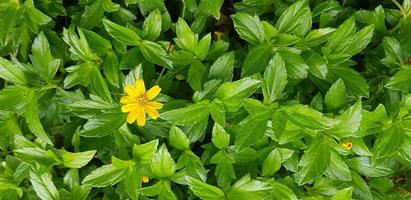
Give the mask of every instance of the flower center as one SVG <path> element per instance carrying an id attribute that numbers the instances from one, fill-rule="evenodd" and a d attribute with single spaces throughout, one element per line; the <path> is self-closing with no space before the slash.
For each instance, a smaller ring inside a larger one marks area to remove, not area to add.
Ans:
<path id="1" fill-rule="evenodd" d="M 145 105 L 147 102 L 146 96 L 145 95 L 141 95 L 137 97 L 136 98 L 136 99 L 138 103 L 138 104 L 143 105 Z"/>

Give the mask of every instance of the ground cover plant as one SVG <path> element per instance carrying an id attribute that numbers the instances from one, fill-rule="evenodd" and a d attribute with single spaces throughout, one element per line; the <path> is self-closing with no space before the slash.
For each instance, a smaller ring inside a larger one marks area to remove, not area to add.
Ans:
<path id="1" fill-rule="evenodd" d="M 319 199 L 345 200 L 352 199 L 411 199 L 411 1 L 381 0 L 340 0 L 107 0 L 0 0 L 0 199 L 82 200 L 109 199 L 202 199 L 206 200 Z"/>

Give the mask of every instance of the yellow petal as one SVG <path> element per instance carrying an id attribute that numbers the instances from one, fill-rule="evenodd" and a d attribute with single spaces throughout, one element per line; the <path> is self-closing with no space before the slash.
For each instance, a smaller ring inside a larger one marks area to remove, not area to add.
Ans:
<path id="1" fill-rule="evenodd" d="M 137 111 L 137 122 L 138 126 L 144 126 L 146 121 L 146 117 L 145 114 L 146 116 L 144 109 L 140 108 L 135 110 Z"/>
<path id="2" fill-rule="evenodd" d="M 140 109 L 135 109 L 133 110 L 129 113 L 127 118 L 127 122 L 131 124 L 135 121 L 138 116 L 138 110 Z"/>
<path id="3" fill-rule="evenodd" d="M 155 109 L 159 109 L 163 108 L 163 104 L 162 103 L 153 101 L 154 102 L 147 102 L 146 105 Z"/>
<path id="4" fill-rule="evenodd" d="M 122 112 L 129 112 L 138 108 L 139 105 L 137 104 L 125 104 L 127 105 L 123 105 L 121 108 Z"/>
<path id="5" fill-rule="evenodd" d="M 147 100 L 151 100 L 153 99 L 160 93 L 161 89 L 157 84 L 156 86 L 154 86 L 147 91 L 146 96 Z"/>
<path id="6" fill-rule="evenodd" d="M 138 94 L 136 88 L 134 88 L 134 87 L 130 85 L 126 85 L 124 89 L 126 93 L 130 96 L 134 97 L 138 96 Z"/>
<path id="7" fill-rule="evenodd" d="M 155 109 L 151 107 L 146 107 L 146 111 L 149 116 L 153 119 L 157 119 L 160 115 L 158 111 Z"/>
<path id="8" fill-rule="evenodd" d="M 125 96 L 121 97 L 120 103 L 121 102 L 123 104 L 127 104 L 136 103 L 136 99 L 131 97 L 132 96 Z"/>
<path id="9" fill-rule="evenodd" d="M 144 83 L 144 81 L 140 79 L 141 80 L 137 80 L 136 83 L 135 87 L 137 95 L 140 96 L 140 95 L 144 95 L 146 91 Z"/>

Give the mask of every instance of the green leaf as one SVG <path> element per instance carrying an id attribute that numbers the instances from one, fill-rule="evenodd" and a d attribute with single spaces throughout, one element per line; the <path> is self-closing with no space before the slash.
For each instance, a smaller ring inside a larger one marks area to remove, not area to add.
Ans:
<path id="1" fill-rule="evenodd" d="M 63 31 L 63 38 L 64 42 L 70 46 L 69 51 L 73 54 L 79 58 L 84 61 L 94 62 L 100 58 L 90 49 L 90 48 L 86 38 L 81 28 L 77 28 L 78 36 L 75 32 L 73 27 L 68 30 L 64 28 Z"/>
<path id="2" fill-rule="evenodd" d="M 375 161 L 379 162 L 389 158 L 395 153 L 397 153 L 399 148 L 404 141 L 403 139 L 404 137 L 404 131 L 401 126 L 395 125 L 394 125 L 389 128 L 388 129 L 383 131 L 381 135 L 376 142 L 373 154 L 373 161 Z"/>
<path id="3" fill-rule="evenodd" d="M 275 181 L 271 181 L 271 183 L 270 184 L 273 190 L 272 196 L 276 199 L 275 200 L 289 199 L 290 200 L 296 200 L 298 199 L 295 193 L 286 185 L 282 183 Z"/>
<path id="4" fill-rule="evenodd" d="M 314 47 L 319 45 L 327 41 L 329 37 L 335 30 L 335 29 L 326 27 L 328 28 L 323 28 L 312 30 L 305 36 L 301 42 L 304 45 L 308 47 Z"/>
<path id="5" fill-rule="evenodd" d="M 316 141 L 310 145 L 308 149 L 305 150 L 303 155 L 299 162 L 299 166 L 302 166 L 299 170 L 295 175 L 296 182 L 301 185 L 308 183 L 312 181 L 323 174 L 330 162 L 330 149 L 327 144 L 320 141 Z"/>
<path id="6" fill-rule="evenodd" d="M 234 23 L 234 27 L 241 38 L 254 45 L 257 45 L 264 42 L 266 37 L 265 38 L 265 33 L 262 25 L 258 16 L 252 16 L 248 14 L 239 12 L 234 15 L 231 16 L 231 17 Z"/>
<path id="7" fill-rule="evenodd" d="M 216 123 L 215 123 L 213 127 L 212 135 L 212 139 L 211 139 L 213 144 L 219 149 L 226 149 L 228 146 L 230 142 L 230 135 L 226 133 L 226 132 L 223 127 Z"/>
<path id="8" fill-rule="evenodd" d="M 121 126 L 126 122 L 126 117 L 128 116 L 122 113 L 106 113 L 94 117 L 94 118 L 89 119 L 85 125 L 84 126 L 80 133 L 81 136 L 86 137 L 103 137 L 107 135 L 113 134 L 113 133 L 118 131 Z"/>
<path id="9" fill-rule="evenodd" d="M 99 96 L 100 97 L 104 100 L 108 102 L 112 102 L 112 99 L 110 91 L 103 77 L 97 67 L 93 66 L 89 66 L 93 68 L 92 69 L 90 72 L 90 85 L 92 92 Z"/>
<path id="10" fill-rule="evenodd" d="M 332 129 L 331 128 L 331 132 L 341 138 L 351 137 L 355 136 L 360 127 L 362 120 L 362 107 L 361 102 L 357 102 L 343 113 L 343 114 L 337 117 L 341 122 Z"/>
<path id="11" fill-rule="evenodd" d="M 206 57 L 208 55 L 211 42 L 211 35 L 210 33 L 206 35 L 198 42 L 196 49 L 195 47 L 194 52 L 194 53 L 200 60 L 204 60 Z"/>
<path id="12" fill-rule="evenodd" d="M 15 84 L 19 84 L 23 85 L 27 83 L 27 82 L 26 78 L 24 74 L 18 67 L 8 60 L 1 57 L 0 58 L 0 78 L 1 78 L 7 81 Z"/>
<path id="13" fill-rule="evenodd" d="M 37 147 L 33 148 L 25 147 L 27 148 L 23 148 L 15 150 L 14 151 L 15 157 L 24 162 L 29 163 L 34 165 L 39 164 L 43 165 L 47 167 L 50 167 L 57 164 L 61 163 L 60 159 L 50 150 L 44 150 Z"/>
<path id="14" fill-rule="evenodd" d="M 0 90 L 0 110 L 11 111 L 16 111 L 21 110 L 26 107 L 27 102 L 25 101 L 32 99 L 30 89 L 26 87 L 22 86 L 15 86 L 13 87 L 7 87 Z"/>
<path id="15" fill-rule="evenodd" d="M 158 144 L 158 140 L 152 140 L 152 141 L 142 144 L 136 145 L 138 144 L 134 144 L 133 149 L 133 159 L 139 162 L 140 163 L 145 164 L 150 163 L 154 155 L 157 150 Z"/>
<path id="16" fill-rule="evenodd" d="M 53 142 L 50 140 L 48 135 L 45 131 L 42 124 L 41 124 L 38 107 L 38 102 L 37 98 L 33 92 L 32 96 L 33 95 L 32 97 L 27 104 L 25 108 L 25 113 L 26 121 L 29 127 L 29 128 L 37 138 L 38 138 L 43 142 L 49 144 L 53 146 Z"/>
<path id="17" fill-rule="evenodd" d="M 330 111 L 337 111 L 341 108 L 346 104 L 346 92 L 344 83 L 342 79 L 340 78 L 330 87 L 325 96 L 324 102 L 326 106 L 326 108 Z"/>
<path id="18" fill-rule="evenodd" d="M 250 175 L 246 175 L 243 177 L 234 184 L 230 189 L 227 194 L 227 199 L 232 200 L 236 199 L 240 200 L 253 199 L 264 199 L 268 197 L 272 192 L 272 187 L 271 189 L 270 185 L 265 182 L 257 180 L 251 180 Z"/>
<path id="19" fill-rule="evenodd" d="M 287 72 L 285 67 L 285 63 L 279 54 L 276 54 L 270 61 L 265 71 L 262 83 L 262 88 L 264 97 L 264 101 L 268 103 L 271 103 L 279 99 L 287 83 Z"/>
<path id="20" fill-rule="evenodd" d="M 165 120 L 170 121 L 176 124 L 177 125 L 183 126 L 195 123 L 197 123 L 207 118 L 209 114 L 208 109 L 209 102 L 201 102 L 199 103 L 193 104 L 186 107 L 172 110 L 162 113 L 160 117 Z"/>
<path id="21" fill-rule="evenodd" d="M 370 177 L 379 177 L 386 176 L 392 173 L 392 169 L 391 169 L 386 166 L 377 164 L 372 164 L 370 158 L 368 157 L 356 157 L 349 160 L 348 163 L 351 168 L 357 172 L 365 176 Z"/>
<path id="22" fill-rule="evenodd" d="M 50 82 L 54 77 L 60 65 L 61 60 L 57 59 L 54 59 L 53 55 L 51 53 L 49 43 L 46 37 L 42 31 L 34 40 L 32 46 L 32 51 L 31 49 L 32 54 L 30 57 L 30 59 L 33 65 L 38 71 L 42 77 L 42 78 L 48 82 Z"/>
<path id="23" fill-rule="evenodd" d="M 371 25 L 364 28 L 358 32 L 353 35 L 353 38 L 351 42 L 350 48 L 348 48 L 343 52 L 346 54 L 354 55 L 357 54 L 363 50 L 370 42 L 372 38 L 374 31 L 374 25 Z"/>
<path id="24" fill-rule="evenodd" d="M 177 162 L 176 168 L 184 168 L 178 173 L 182 172 L 182 173 L 187 175 L 188 176 L 194 177 L 200 180 L 204 181 L 207 179 L 207 175 L 208 171 L 204 166 L 204 164 L 197 155 L 196 155 L 190 150 L 186 151 L 184 151 L 179 158 Z"/>
<path id="25" fill-rule="evenodd" d="M 197 12 L 203 14 L 208 15 L 212 15 L 216 20 L 220 19 L 220 10 L 224 2 L 224 0 L 201 0 Z"/>
<path id="26" fill-rule="evenodd" d="M 147 60 L 152 63 L 167 67 L 171 69 L 173 68 L 173 64 L 172 63 L 168 58 L 168 56 L 165 50 L 158 44 L 147 40 L 143 40 L 140 44 L 140 48 L 142 53 Z"/>
<path id="27" fill-rule="evenodd" d="M 103 24 L 106 30 L 112 37 L 118 41 L 128 45 L 134 46 L 138 46 L 140 45 L 142 41 L 138 34 L 131 29 L 117 24 L 106 19 L 103 19 Z"/>
<path id="28" fill-rule="evenodd" d="M 227 190 L 230 186 L 232 181 L 236 178 L 236 176 L 233 165 L 234 161 L 233 157 L 229 155 L 226 151 L 222 150 L 221 150 L 217 153 L 212 157 L 211 156 L 210 162 L 211 164 L 215 164 L 217 165 L 215 171 L 214 175 L 215 175 L 217 179 L 217 183 L 223 190 Z"/>
<path id="29" fill-rule="evenodd" d="M 263 70 L 265 66 L 269 63 L 269 61 L 273 54 L 271 45 L 269 45 L 265 43 L 257 45 L 250 50 L 245 58 L 242 68 L 242 77 L 248 76 L 259 72 Z"/>
<path id="30" fill-rule="evenodd" d="M 42 200 L 60 200 L 59 193 L 57 189 L 52 180 L 52 178 L 51 174 L 47 173 L 39 174 L 33 171 L 30 171 L 30 181 L 38 197 Z"/>
<path id="31" fill-rule="evenodd" d="M 330 158 L 330 163 L 328 167 L 325 172 L 325 174 L 329 177 L 333 179 L 344 181 L 351 181 L 351 173 L 349 168 L 346 163 L 336 151 L 331 151 Z"/>
<path id="32" fill-rule="evenodd" d="M 307 106 L 301 105 L 295 105 L 285 109 L 285 111 L 287 115 L 287 119 L 291 121 L 293 123 L 302 128 L 305 128 L 313 130 L 325 130 L 333 128 L 333 127 L 339 123 L 339 120 L 334 119 L 323 116 L 323 114 Z"/>
<path id="33" fill-rule="evenodd" d="M 244 78 L 233 82 L 228 82 L 221 85 L 216 92 L 215 97 L 221 100 L 225 101 L 229 101 L 236 100 L 248 97 L 252 94 L 260 87 L 260 83 L 261 81 L 253 79 L 248 78 Z"/>
<path id="34" fill-rule="evenodd" d="M 137 167 L 133 167 L 129 169 L 126 176 L 122 181 L 123 184 L 127 193 L 131 199 L 136 200 L 138 199 L 139 195 L 138 189 L 141 188 L 141 178 L 140 173 Z"/>
<path id="35" fill-rule="evenodd" d="M 196 91 L 201 91 L 202 87 L 203 80 L 207 71 L 207 70 L 206 66 L 199 61 L 195 61 L 190 65 L 188 73 L 187 80 L 191 87 Z"/>
<path id="36" fill-rule="evenodd" d="M 62 158 L 63 164 L 65 167 L 72 168 L 81 168 L 83 167 L 92 159 L 96 152 L 96 150 L 87 151 L 83 152 L 78 152 L 74 153 L 63 150 L 62 153 Z"/>
<path id="37" fill-rule="evenodd" d="M 224 54 L 218 58 L 217 59 L 210 68 L 209 75 L 209 79 L 219 79 L 225 81 L 230 81 L 232 78 L 233 71 L 235 58 L 234 56 L 234 52 L 229 52 Z"/>
<path id="38" fill-rule="evenodd" d="M 160 36 L 162 27 L 162 19 L 161 12 L 157 9 L 155 9 L 146 17 L 143 24 L 143 28 L 142 37 L 148 40 L 154 41 Z"/>
<path id="39" fill-rule="evenodd" d="M 152 172 L 156 177 L 163 178 L 168 178 L 174 175 L 176 168 L 175 162 L 168 151 L 166 145 L 163 144 L 156 153 L 153 157 L 153 159 L 150 167 Z"/>
<path id="40" fill-rule="evenodd" d="M 349 187 L 339 191 L 335 194 L 333 195 L 335 196 L 331 197 L 331 200 L 351 200 L 352 198 L 352 196 L 353 188 Z"/>
<path id="41" fill-rule="evenodd" d="M 280 50 L 279 53 L 283 59 L 285 63 L 286 71 L 287 69 L 287 74 L 289 78 L 297 80 L 306 78 L 308 74 L 308 70 L 309 68 L 302 57 L 297 53 L 291 51 L 285 50 Z"/>
<path id="42" fill-rule="evenodd" d="M 340 77 L 343 81 L 345 85 L 347 92 L 347 94 L 351 94 L 360 97 L 368 97 L 369 95 L 369 86 L 363 76 L 358 72 L 352 69 L 347 67 L 329 66 L 328 71 L 329 71 L 328 76 L 334 80 L 335 80 L 339 79 L 336 77 Z"/>
<path id="43" fill-rule="evenodd" d="M 401 69 L 393 76 L 389 79 L 389 82 L 384 86 L 386 87 L 393 90 L 398 90 L 406 92 L 411 92 L 411 65 L 403 65 Z"/>
<path id="44" fill-rule="evenodd" d="M 266 110 L 254 115 L 251 115 L 246 118 L 238 124 L 235 128 L 236 128 L 235 142 L 235 147 L 237 150 L 241 150 L 245 148 L 253 145 L 257 143 L 259 141 L 255 138 L 260 138 L 264 137 L 265 132 L 267 128 L 267 122 L 270 117 L 271 117 L 270 112 L 271 114 L 270 110 Z"/>
<path id="45" fill-rule="evenodd" d="M 89 174 L 83 179 L 82 184 L 87 185 L 93 187 L 102 187 L 111 186 L 117 183 L 126 177 L 128 168 L 118 168 L 113 165 L 114 164 L 110 164 L 108 165 L 104 165 L 100 167 L 93 171 Z"/>
<path id="46" fill-rule="evenodd" d="M 351 174 L 353 181 L 352 179 L 353 193 L 354 195 L 362 199 L 373 199 L 372 196 L 371 192 L 367 184 L 363 179 L 363 178 L 356 173 L 352 171 L 350 172 L 353 174 Z"/>
<path id="47" fill-rule="evenodd" d="M 348 19 L 341 25 L 339 27 L 329 38 L 327 43 L 326 46 L 331 49 L 332 52 L 341 53 L 341 52 L 345 52 L 348 47 L 350 47 L 351 41 L 352 43 L 352 38 L 354 34 L 356 29 L 355 26 L 355 21 L 354 17 L 351 17 Z"/>
<path id="48" fill-rule="evenodd" d="M 267 158 L 263 161 L 262 168 L 262 176 L 271 176 L 273 175 L 280 169 L 282 160 L 280 152 L 276 149 L 274 149 L 268 154 Z"/>
<path id="49" fill-rule="evenodd" d="M 176 44 L 182 49 L 193 53 L 194 52 L 197 45 L 198 39 L 198 35 L 193 32 L 185 21 L 181 18 L 179 18 L 176 24 L 176 33 L 177 37 L 175 40 Z"/>
<path id="50" fill-rule="evenodd" d="M 288 9 L 284 11 L 278 20 L 276 26 L 279 32 L 283 33 L 287 33 L 294 34 L 299 36 L 303 36 L 306 35 L 311 28 L 312 23 L 311 14 L 308 4 L 308 1 L 304 0 L 299 0 L 288 8 Z"/>
<path id="51" fill-rule="evenodd" d="M 170 130 L 169 137 L 169 141 L 172 146 L 180 150 L 184 150 L 189 149 L 189 140 L 185 134 L 181 129 L 176 126 L 172 126 Z"/>
<path id="52" fill-rule="evenodd" d="M 201 199 L 206 200 L 221 200 L 225 199 L 225 195 L 223 191 L 217 187 L 213 186 L 196 179 L 186 176 L 186 179 L 188 184 L 190 188 L 194 193 L 197 196 Z"/>
<path id="53" fill-rule="evenodd" d="M 393 67 L 391 68 L 397 67 L 402 65 L 403 61 L 403 53 L 401 45 L 399 41 L 393 38 L 389 37 L 384 37 L 382 44 L 384 48 L 386 58 L 381 59 L 381 63 L 389 67 Z"/>
<path id="54" fill-rule="evenodd" d="M 119 61 L 117 55 L 113 52 L 108 52 L 105 57 L 104 60 L 103 64 L 104 74 L 108 81 L 113 85 L 117 87 L 119 87 Z"/>

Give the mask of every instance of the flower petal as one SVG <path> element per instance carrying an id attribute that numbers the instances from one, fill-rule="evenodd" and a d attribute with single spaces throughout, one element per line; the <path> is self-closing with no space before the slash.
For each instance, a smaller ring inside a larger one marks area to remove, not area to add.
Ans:
<path id="1" fill-rule="evenodd" d="M 136 92 L 138 96 L 144 95 L 146 91 L 144 81 L 141 79 L 140 79 L 136 81 L 136 85 L 135 86 Z"/>
<path id="2" fill-rule="evenodd" d="M 156 86 L 154 86 L 151 88 L 146 92 L 146 96 L 147 100 L 151 100 L 153 99 L 160 93 L 161 89 L 157 84 Z"/>
<path id="3" fill-rule="evenodd" d="M 136 88 L 134 88 L 134 87 L 130 85 L 126 85 L 124 89 L 127 94 L 132 97 L 134 97 L 138 96 L 138 94 Z"/>
<path id="4" fill-rule="evenodd" d="M 146 117 L 145 110 L 142 108 L 138 108 L 137 110 L 136 108 L 137 116 L 137 122 L 138 126 L 144 126 L 146 122 Z"/>
<path id="5" fill-rule="evenodd" d="M 121 108 L 122 112 L 130 112 L 140 107 L 139 106 L 138 104 L 125 104 L 127 105 L 123 105 Z"/>
<path id="6" fill-rule="evenodd" d="M 146 111 L 149 116 L 153 119 L 157 119 L 160 115 L 160 113 L 155 109 L 151 107 L 146 107 Z"/>
<path id="7" fill-rule="evenodd" d="M 130 96 L 125 96 L 121 97 L 120 103 L 121 102 L 123 104 L 129 104 L 136 103 L 136 102 L 135 98 L 134 98 Z"/>
<path id="8" fill-rule="evenodd" d="M 136 109 L 132 110 L 128 115 L 127 118 L 127 122 L 131 124 L 135 121 L 138 116 L 138 112 L 136 112 L 140 109 Z"/>
<path id="9" fill-rule="evenodd" d="M 163 108 L 163 104 L 159 102 L 151 101 L 153 102 L 147 102 L 146 105 L 147 106 L 151 107 L 155 109 L 159 109 Z"/>

